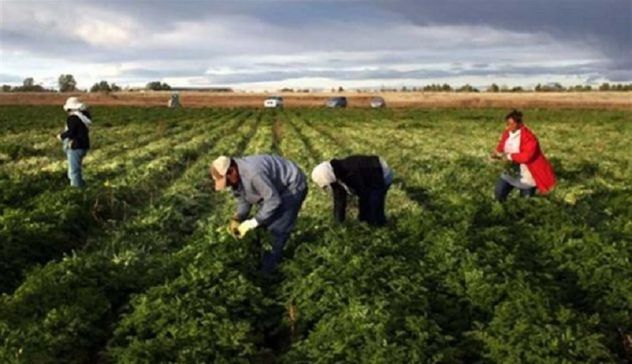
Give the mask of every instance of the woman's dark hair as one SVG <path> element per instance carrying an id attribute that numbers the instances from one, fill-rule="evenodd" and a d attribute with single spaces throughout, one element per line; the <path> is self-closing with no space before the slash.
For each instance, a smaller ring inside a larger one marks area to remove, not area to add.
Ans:
<path id="1" fill-rule="evenodd" d="M 517 123 L 522 123 L 522 116 L 523 116 L 522 112 L 519 111 L 515 109 L 506 115 L 505 120 L 512 119 Z"/>

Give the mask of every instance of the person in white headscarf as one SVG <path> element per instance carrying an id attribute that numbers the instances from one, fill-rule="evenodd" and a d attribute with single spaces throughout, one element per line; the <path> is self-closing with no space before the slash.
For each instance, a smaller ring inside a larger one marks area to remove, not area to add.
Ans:
<path id="1" fill-rule="evenodd" d="M 68 113 L 65 130 L 56 136 L 63 142 L 63 148 L 66 153 L 68 161 L 68 177 L 70 181 L 70 185 L 74 187 L 85 187 L 85 182 L 82 175 L 82 162 L 90 147 L 89 130 L 92 123 L 91 116 L 86 105 L 81 102 L 77 97 L 69 97 L 63 106 L 64 111 Z"/>
<path id="2" fill-rule="evenodd" d="M 386 224 L 385 209 L 386 194 L 393 180 L 393 172 L 383 159 L 377 156 L 354 155 L 343 159 L 334 159 L 320 163 L 313 170 L 311 175 L 312 179 L 319 187 L 332 191 L 334 203 L 333 210 L 335 222 L 342 223 L 345 219 L 346 211 L 347 195 L 354 194 L 359 197 L 359 210 L 358 219 L 374 226 L 382 226 Z"/>

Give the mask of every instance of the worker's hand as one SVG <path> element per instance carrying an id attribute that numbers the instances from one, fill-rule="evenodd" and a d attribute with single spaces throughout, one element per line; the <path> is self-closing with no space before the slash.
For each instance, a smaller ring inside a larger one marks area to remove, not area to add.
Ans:
<path id="1" fill-rule="evenodd" d="M 236 237 L 239 235 L 239 230 L 238 230 L 240 223 L 240 221 L 236 219 L 232 218 L 228 226 L 228 232 L 232 235 Z"/>
<path id="2" fill-rule="evenodd" d="M 56 137 L 59 141 L 63 141 L 62 140 L 61 134 L 57 134 Z"/>
<path id="3" fill-rule="evenodd" d="M 490 153 L 489 158 L 492 160 L 501 160 L 502 158 L 502 153 L 496 152 L 498 151 L 494 151 Z"/>
<path id="4" fill-rule="evenodd" d="M 238 227 L 238 236 L 239 238 L 243 238 L 249 231 L 254 229 L 259 225 L 255 218 L 254 218 L 243 221 Z"/>

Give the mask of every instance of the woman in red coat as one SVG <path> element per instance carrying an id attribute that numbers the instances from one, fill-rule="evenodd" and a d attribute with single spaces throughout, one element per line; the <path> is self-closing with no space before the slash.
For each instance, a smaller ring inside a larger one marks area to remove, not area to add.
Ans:
<path id="1" fill-rule="evenodd" d="M 494 159 L 507 159 L 514 163 L 519 169 L 519 173 L 516 177 L 504 172 L 496 183 L 495 194 L 497 200 L 504 201 L 512 190 L 516 188 L 520 191 L 522 196 L 527 197 L 533 196 L 537 190 L 541 193 L 547 193 L 552 189 L 556 182 L 552 166 L 541 151 L 537 137 L 522 123 L 522 112 L 514 110 L 506 116 L 506 127 L 496 148 L 492 155 Z"/>

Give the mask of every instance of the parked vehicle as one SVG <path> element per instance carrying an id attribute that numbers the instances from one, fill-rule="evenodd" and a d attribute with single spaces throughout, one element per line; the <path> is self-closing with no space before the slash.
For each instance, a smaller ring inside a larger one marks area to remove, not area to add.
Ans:
<path id="1" fill-rule="evenodd" d="M 279 108 L 283 107 L 283 97 L 277 96 L 273 96 L 266 99 L 265 99 L 264 103 L 264 107 L 267 108 Z"/>
<path id="2" fill-rule="evenodd" d="M 347 105 L 347 98 L 345 97 L 338 96 L 336 97 L 332 97 L 326 101 L 326 107 L 331 108 L 345 108 Z"/>
<path id="3" fill-rule="evenodd" d="M 386 105 L 385 100 L 381 97 L 373 97 L 370 102 L 370 106 L 373 108 L 382 108 L 386 107 Z"/>

